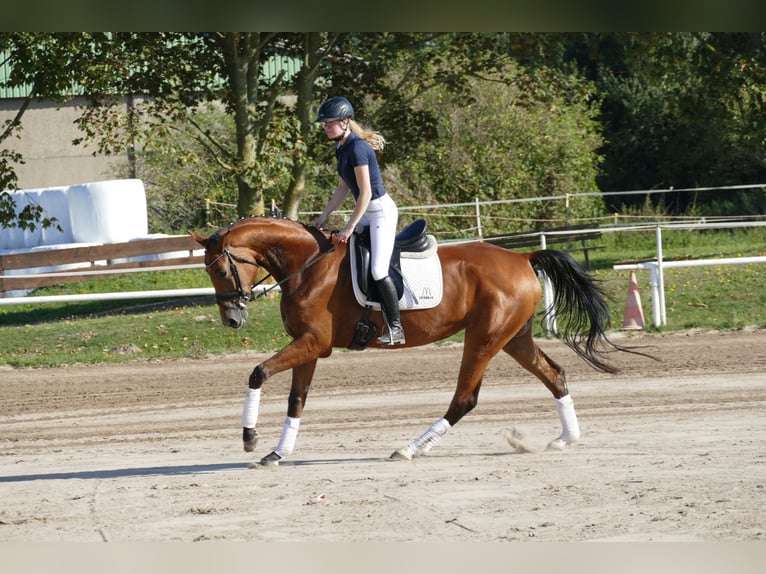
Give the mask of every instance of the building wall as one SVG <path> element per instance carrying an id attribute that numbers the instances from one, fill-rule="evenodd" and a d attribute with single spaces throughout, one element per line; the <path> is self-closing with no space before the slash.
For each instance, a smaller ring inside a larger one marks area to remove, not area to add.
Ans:
<path id="1" fill-rule="evenodd" d="M 77 107 L 84 105 L 84 98 L 76 98 L 69 103 L 63 104 L 51 102 L 33 102 L 22 116 L 22 129 L 18 134 L 20 138 L 6 141 L 4 145 L 22 154 L 25 163 L 14 165 L 18 178 L 17 185 L 18 189 L 31 189 L 61 186 L 112 179 L 119 176 L 125 177 L 125 158 L 110 156 L 94 155 L 95 146 L 75 145 L 71 141 L 84 135 L 73 122 L 81 115 Z M 15 117 L 23 101 L 19 98 L 0 99 L 0 125 Z"/>

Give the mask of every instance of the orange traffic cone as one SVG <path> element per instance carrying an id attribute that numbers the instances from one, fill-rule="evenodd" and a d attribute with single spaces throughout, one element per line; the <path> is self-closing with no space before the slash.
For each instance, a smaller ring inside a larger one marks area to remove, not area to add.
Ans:
<path id="1" fill-rule="evenodd" d="M 642 330 L 645 324 L 643 310 L 642 306 L 636 278 L 635 271 L 631 271 L 630 276 L 627 293 L 627 298 L 623 324 L 622 327 L 623 330 Z"/>

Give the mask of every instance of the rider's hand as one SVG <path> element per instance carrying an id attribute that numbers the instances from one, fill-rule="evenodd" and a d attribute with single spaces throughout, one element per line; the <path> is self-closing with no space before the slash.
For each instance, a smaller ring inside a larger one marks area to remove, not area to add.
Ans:
<path id="1" fill-rule="evenodd" d="M 346 243 L 351 236 L 354 232 L 356 226 L 347 225 L 343 229 L 336 233 L 336 237 L 340 243 Z"/>

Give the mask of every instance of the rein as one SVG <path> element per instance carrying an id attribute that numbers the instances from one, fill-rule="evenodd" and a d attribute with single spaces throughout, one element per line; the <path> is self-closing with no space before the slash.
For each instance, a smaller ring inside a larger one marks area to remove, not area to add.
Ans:
<path id="1" fill-rule="evenodd" d="M 329 249 L 317 255 L 317 256 L 303 264 L 300 268 L 273 285 L 264 289 L 259 293 L 253 296 L 253 290 L 273 275 L 270 273 L 251 286 L 249 293 L 243 288 L 236 263 L 237 262 L 254 266 L 258 268 L 260 265 L 253 261 L 234 255 L 227 247 L 210 263 L 205 266 L 207 270 L 223 257 L 226 256 L 229 262 L 229 267 L 235 282 L 235 290 L 215 295 L 216 301 L 221 302 L 233 299 L 251 301 L 264 296 L 273 290 L 279 287 L 293 277 L 301 273 L 335 250 L 336 246 L 332 245 Z"/>

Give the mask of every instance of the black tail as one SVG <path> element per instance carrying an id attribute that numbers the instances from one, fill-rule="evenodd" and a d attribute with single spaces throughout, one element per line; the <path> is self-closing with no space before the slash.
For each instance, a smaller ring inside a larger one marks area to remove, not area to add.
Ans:
<path id="1" fill-rule="evenodd" d="M 556 250 L 542 250 L 530 254 L 529 260 L 534 268 L 545 273 L 553 285 L 554 299 L 552 306 L 545 310 L 546 315 L 555 311 L 559 337 L 584 360 L 594 368 L 607 373 L 616 373 L 620 370 L 608 364 L 605 358 L 606 353 L 617 351 L 629 352 L 655 358 L 631 349 L 614 344 L 605 336 L 611 320 L 606 297 L 595 279 L 589 275 L 577 261 L 565 252 Z"/>

